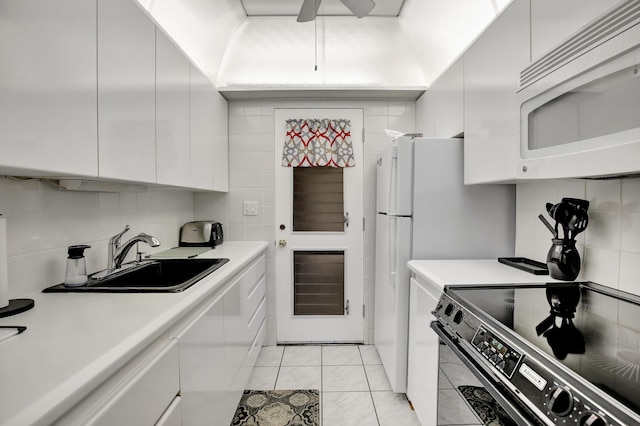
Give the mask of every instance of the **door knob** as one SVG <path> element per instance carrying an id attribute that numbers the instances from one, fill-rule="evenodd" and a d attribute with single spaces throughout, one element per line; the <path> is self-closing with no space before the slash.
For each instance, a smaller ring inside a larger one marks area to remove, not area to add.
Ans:
<path id="1" fill-rule="evenodd" d="M 279 246 L 281 247 L 285 247 L 287 243 L 286 240 L 282 239 L 283 240 L 279 240 Z"/>

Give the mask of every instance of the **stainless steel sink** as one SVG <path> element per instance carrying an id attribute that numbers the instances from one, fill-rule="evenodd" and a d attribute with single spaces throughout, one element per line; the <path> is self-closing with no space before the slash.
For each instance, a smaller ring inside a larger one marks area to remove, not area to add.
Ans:
<path id="1" fill-rule="evenodd" d="M 48 288 L 42 292 L 182 292 L 229 261 L 229 259 L 218 258 L 216 259 L 173 259 L 151 260 L 98 279 L 90 277 L 86 285 L 78 287 L 66 287 L 62 283 Z"/>

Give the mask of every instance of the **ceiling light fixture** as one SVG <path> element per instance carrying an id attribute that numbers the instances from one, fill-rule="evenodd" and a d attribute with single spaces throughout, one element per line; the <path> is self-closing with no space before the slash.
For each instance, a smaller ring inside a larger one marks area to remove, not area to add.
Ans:
<path id="1" fill-rule="evenodd" d="M 372 11 L 375 6 L 374 0 L 340 0 L 353 14 L 359 18 L 366 16 Z M 297 19 L 297 22 L 308 22 L 314 20 L 317 16 L 321 0 L 304 0 Z"/>

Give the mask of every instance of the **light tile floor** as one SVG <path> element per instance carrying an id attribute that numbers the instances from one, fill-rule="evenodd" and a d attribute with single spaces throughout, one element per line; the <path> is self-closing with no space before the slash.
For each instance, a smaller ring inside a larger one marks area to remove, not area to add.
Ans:
<path id="1" fill-rule="evenodd" d="M 372 345 L 324 345 L 320 346 L 268 346 L 262 348 L 247 387 L 254 390 L 289 389 L 317 389 L 321 391 L 321 426 L 421 426 L 405 395 L 393 393 L 376 348 Z M 439 383 L 438 426 L 459 425 L 481 426 L 481 422 L 457 390 L 458 385 L 481 385 L 472 374 L 446 346 L 442 346 Z"/>
<path id="2" fill-rule="evenodd" d="M 421 426 L 405 395 L 392 392 L 391 387 L 383 368 L 377 351 L 373 345 L 327 345 L 325 346 L 268 346 L 262 348 L 247 387 L 254 390 L 287 389 L 317 389 L 321 391 L 321 426 Z"/>

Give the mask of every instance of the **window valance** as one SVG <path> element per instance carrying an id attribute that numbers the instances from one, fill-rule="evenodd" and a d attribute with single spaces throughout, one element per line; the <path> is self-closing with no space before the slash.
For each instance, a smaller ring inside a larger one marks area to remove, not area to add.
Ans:
<path id="1" fill-rule="evenodd" d="M 351 137 L 350 120 L 342 119 L 288 119 L 286 123 L 286 132 L 282 158 L 282 166 L 289 167 L 331 167 L 342 168 L 355 166 L 355 161 Z"/>

